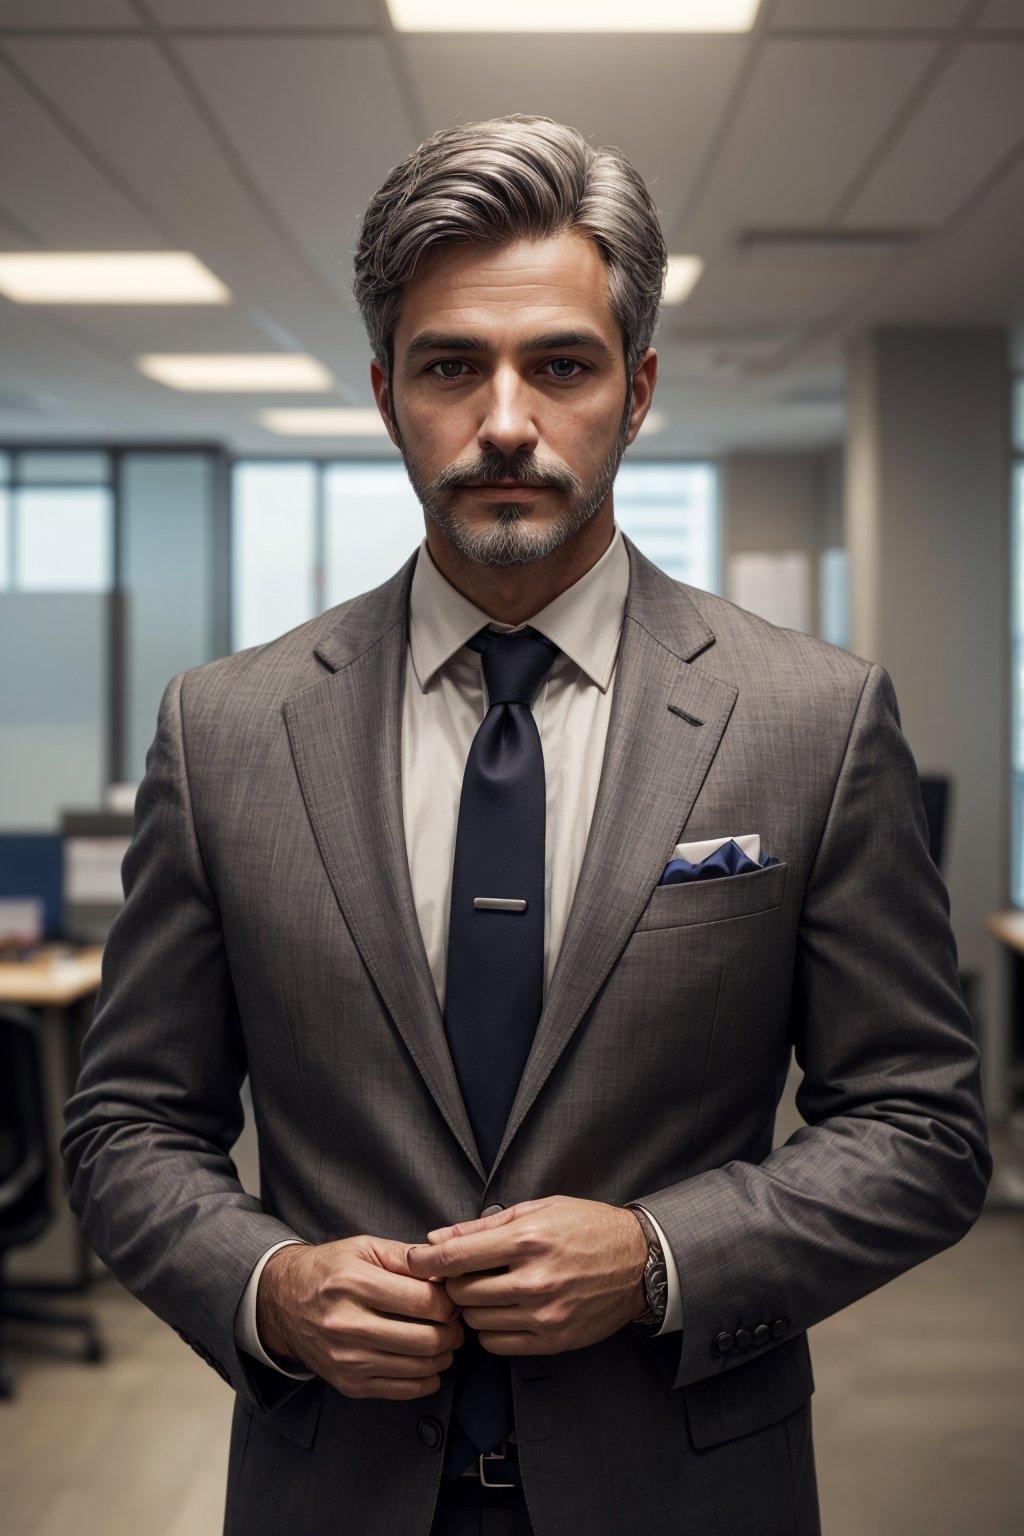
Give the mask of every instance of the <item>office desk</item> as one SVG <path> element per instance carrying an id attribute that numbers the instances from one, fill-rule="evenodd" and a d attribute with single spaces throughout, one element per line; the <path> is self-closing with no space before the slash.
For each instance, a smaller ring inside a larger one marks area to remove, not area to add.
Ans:
<path id="1" fill-rule="evenodd" d="M 11 1281 L 38 1283 L 59 1288 L 80 1288 L 88 1282 L 93 1262 L 76 1220 L 67 1204 L 56 1146 L 63 1126 L 63 1108 L 77 1077 L 81 1037 L 91 1017 L 92 1002 L 100 982 L 102 947 L 91 947 L 68 954 L 64 948 L 55 946 L 21 962 L 0 962 L 0 1004 L 16 1004 L 37 1010 L 41 1015 L 48 1132 L 51 1154 L 50 1197 L 54 1218 L 43 1236 L 34 1244 L 10 1252 L 5 1270 Z"/>

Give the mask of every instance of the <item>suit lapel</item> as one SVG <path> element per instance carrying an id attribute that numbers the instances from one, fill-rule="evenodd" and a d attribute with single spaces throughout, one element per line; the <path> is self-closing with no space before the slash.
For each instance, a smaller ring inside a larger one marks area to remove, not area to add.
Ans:
<path id="1" fill-rule="evenodd" d="M 347 924 L 371 976 L 414 1061 L 456 1139 L 483 1178 L 482 1169 L 453 1068 L 413 901 L 405 843 L 401 788 L 401 721 L 407 634 L 408 592 L 414 561 L 382 588 L 348 606 L 344 622 L 316 651 L 331 673 L 285 702 L 285 717 L 299 782 L 324 865 Z"/>
<path id="2" fill-rule="evenodd" d="M 737 689 L 687 662 L 713 643 L 714 636 L 685 594 L 629 546 L 631 576 L 602 773 L 588 844 L 554 975 L 498 1158 L 504 1152 L 631 935 L 685 823 L 716 754 L 737 697 Z"/>

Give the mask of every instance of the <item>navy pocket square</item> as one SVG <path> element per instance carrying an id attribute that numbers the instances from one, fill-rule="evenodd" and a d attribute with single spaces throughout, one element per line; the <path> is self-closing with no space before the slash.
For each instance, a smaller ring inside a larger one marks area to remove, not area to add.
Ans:
<path id="1" fill-rule="evenodd" d="M 658 885 L 670 885 L 692 881 L 719 878 L 749 873 L 776 865 L 779 861 L 771 855 L 752 859 L 733 839 L 727 839 L 706 857 L 696 862 L 691 862 L 685 858 L 675 857 L 665 866 Z"/>

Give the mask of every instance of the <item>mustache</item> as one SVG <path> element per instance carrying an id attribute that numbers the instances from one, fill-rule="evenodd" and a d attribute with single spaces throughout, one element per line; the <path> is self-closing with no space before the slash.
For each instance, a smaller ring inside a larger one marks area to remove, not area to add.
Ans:
<path id="1" fill-rule="evenodd" d="M 531 451 L 509 455 L 491 448 L 475 459 L 456 461 L 441 471 L 431 484 L 431 493 L 438 494 L 486 482 L 513 482 L 518 486 L 538 488 L 551 487 L 569 496 L 581 493 L 582 483 L 578 476 L 564 465 L 536 458 Z M 510 495 L 514 494 L 510 485 Z"/>

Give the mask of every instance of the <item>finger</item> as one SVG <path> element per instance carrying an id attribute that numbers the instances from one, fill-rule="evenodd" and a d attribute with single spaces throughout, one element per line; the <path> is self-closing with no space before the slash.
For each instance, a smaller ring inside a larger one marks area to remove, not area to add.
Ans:
<path id="1" fill-rule="evenodd" d="M 465 1276 L 453 1276 L 446 1281 L 448 1294 L 459 1308 L 473 1307 L 504 1306 L 514 1307 L 522 1304 L 525 1294 L 523 1289 L 507 1271 L 491 1275 L 470 1274 Z"/>
<path id="2" fill-rule="evenodd" d="M 424 1357 L 456 1349 L 464 1342 L 465 1334 L 461 1323 L 442 1325 L 425 1325 L 382 1319 L 380 1330 L 375 1333 L 368 1347 L 383 1354 L 398 1356 Z"/>
<path id="3" fill-rule="evenodd" d="M 543 1201 L 526 1201 L 503 1209 L 490 1215 L 432 1230 L 427 1234 L 428 1242 L 435 1245 L 445 1242 L 452 1237 L 469 1235 L 503 1226 L 520 1216 L 532 1212 L 544 1203 Z"/>
<path id="4" fill-rule="evenodd" d="M 408 1252 L 409 1269 L 413 1275 L 425 1276 L 429 1273 L 446 1279 L 450 1276 L 503 1268 L 513 1262 L 518 1252 L 514 1226 L 507 1226 L 464 1236 L 454 1236 L 437 1245 L 428 1244 L 411 1247 Z"/>
<path id="5" fill-rule="evenodd" d="M 533 1333 L 537 1331 L 534 1323 L 528 1319 L 525 1313 L 514 1308 L 495 1308 L 481 1307 L 467 1309 L 464 1315 L 467 1326 L 473 1329 L 483 1336 L 502 1332 L 519 1333 L 528 1332 Z"/>
<path id="6" fill-rule="evenodd" d="M 455 1316 L 456 1306 L 442 1284 L 388 1271 L 367 1263 L 352 1278 L 352 1292 L 356 1298 L 376 1311 L 411 1319 L 420 1319 L 442 1323 L 450 1321 Z"/>
<path id="7" fill-rule="evenodd" d="M 559 1351 L 552 1347 L 552 1341 L 539 1334 L 526 1330 L 522 1331 L 491 1331 L 480 1333 L 481 1346 L 489 1353 L 502 1356 L 551 1354 Z"/>
<path id="8" fill-rule="evenodd" d="M 450 1350 L 426 1356 L 406 1356 L 378 1351 L 367 1352 L 356 1362 L 361 1370 L 369 1370 L 374 1377 L 396 1379 L 421 1379 L 438 1374 L 450 1368 L 454 1359 L 454 1353 Z"/>
<path id="9" fill-rule="evenodd" d="M 439 1391 L 441 1385 L 440 1376 L 435 1374 L 417 1381 L 406 1378 L 380 1377 L 369 1378 L 358 1393 L 349 1392 L 345 1395 L 394 1400 L 414 1400 L 433 1395 Z"/>

